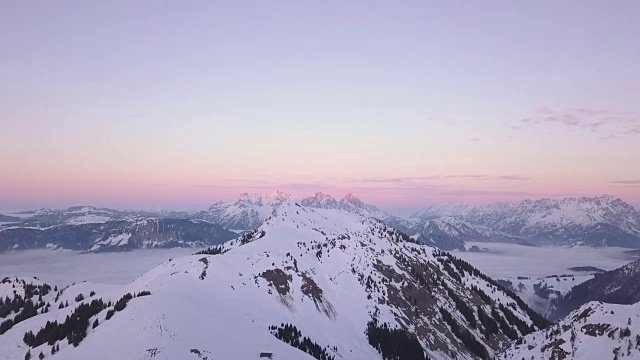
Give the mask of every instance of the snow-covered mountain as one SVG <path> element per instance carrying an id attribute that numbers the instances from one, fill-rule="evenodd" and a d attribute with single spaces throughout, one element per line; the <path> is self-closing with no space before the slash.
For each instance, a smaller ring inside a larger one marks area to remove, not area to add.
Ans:
<path id="1" fill-rule="evenodd" d="M 301 205 L 312 208 L 341 210 L 377 219 L 425 243 L 434 245 L 444 250 L 459 248 L 467 241 L 517 242 L 532 245 L 561 245 L 612 246 L 640 248 L 640 214 L 630 205 L 610 195 L 593 198 L 581 198 L 528 200 L 516 205 L 498 203 L 492 205 L 454 204 L 428 207 L 406 219 L 394 216 L 373 205 L 365 203 L 350 193 L 339 200 L 327 194 L 317 193 L 313 196 L 300 200 Z M 250 231 L 258 228 L 273 211 L 292 198 L 283 192 L 277 192 L 271 195 L 243 194 L 234 202 L 216 202 L 208 210 L 191 214 L 184 212 L 123 211 L 85 206 L 59 210 L 44 209 L 8 215 L 14 220 L 19 217 L 20 223 L 0 223 L 0 231 L 16 227 L 46 229 L 71 225 L 99 224 L 111 221 L 134 221 L 145 218 L 184 219 L 205 220 L 234 231 Z"/>
<path id="2" fill-rule="evenodd" d="M 292 196 L 280 191 L 270 195 L 263 195 L 243 193 L 235 202 L 218 202 L 212 205 L 208 210 L 196 213 L 193 218 L 202 219 L 216 223 L 228 229 L 239 230 L 256 230 L 273 211 L 287 201 L 292 200 Z M 338 201 L 330 195 L 319 192 L 312 196 L 300 200 L 300 204 L 307 207 L 325 209 L 336 209 L 356 213 L 364 216 L 376 218 L 382 220 L 394 218 L 393 216 L 379 209 L 373 205 L 366 204 L 350 193 Z"/>
<path id="3" fill-rule="evenodd" d="M 435 246 L 443 250 L 450 250 L 459 248 L 464 245 L 465 241 L 485 241 L 486 237 L 481 228 L 464 221 L 454 216 L 444 216 L 445 211 L 439 212 L 443 216 L 437 217 L 430 216 L 424 213 L 422 218 L 416 217 L 405 219 L 400 218 L 383 211 L 373 205 L 364 203 L 360 199 L 349 193 L 339 201 L 329 195 L 320 192 L 311 197 L 301 200 L 301 205 L 313 208 L 330 209 L 337 209 L 350 212 L 377 219 L 389 226 L 399 230 L 411 236 L 421 243 Z M 458 213 L 462 211 L 451 209 L 450 213 L 454 212 Z"/>
<path id="4" fill-rule="evenodd" d="M 607 195 L 593 198 L 568 198 L 560 200 L 543 199 L 537 200 L 527 200 L 514 207 L 509 215 L 492 226 L 499 230 L 515 235 L 534 236 L 556 232 L 560 230 L 564 230 L 574 233 L 578 233 L 583 230 L 599 224 L 606 224 L 611 225 L 625 232 L 636 236 L 640 235 L 640 220 L 635 209 L 630 205 L 617 198 Z"/>
<path id="5" fill-rule="evenodd" d="M 595 302 L 589 302 L 573 312 L 553 326 L 546 329 L 532 333 L 519 340 L 497 356 L 496 360 L 549 359 L 570 359 L 581 360 L 604 359 L 640 359 L 640 303 L 629 305 L 618 305 Z"/>
<path id="6" fill-rule="evenodd" d="M 285 201 L 291 199 L 291 196 L 279 191 L 271 195 L 263 195 L 244 193 L 234 202 L 218 202 L 212 205 L 208 210 L 196 213 L 193 217 L 197 219 L 203 219 L 218 224 L 227 229 L 240 230 L 253 230 L 259 227 L 268 216 Z"/>
<path id="7" fill-rule="evenodd" d="M 100 223 L 88 223 L 68 225 L 53 225 L 47 228 L 24 226 L 11 226 L 0 229 L 0 251 L 39 248 L 57 248 L 87 251 L 119 251 L 140 248 L 199 247 L 218 244 L 234 238 L 236 234 L 215 224 L 200 220 L 143 218 L 134 220 L 117 220 Z"/>
<path id="8" fill-rule="evenodd" d="M 23 359 L 27 351 L 34 355 L 55 353 L 55 359 L 249 359 L 272 355 L 278 359 L 425 359 L 425 353 L 433 359 L 487 359 L 519 337 L 546 326 L 547 322 L 531 310 L 518 298 L 468 264 L 435 248 L 414 243 L 410 238 L 377 220 L 343 210 L 311 208 L 286 200 L 255 230 L 200 254 L 170 260 L 156 267 L 129 285 L 119 288 L 83 283 L 66 288 L 60 296 L 54 290 L 44 295 L 34 315 L 14 324 L 0 336 L 0 359 Z M 40 296 L 31 291 L 31 300 Z M 95 302 L 83 308 L 78 306 Z"/>
<path id="9" fill-rule="evenodd" d="M 489 231 L 483 231 L 487 236 L 487 241 L 511 241 L 535 244 L 603 246 L 640 247 L 640 217 L 635 208 L 620 199 L 607 195 L 591 198 L 584 197 L 555 200 L 549 199 L 527 200 L 513 206 L 504 204 L 482 205 L 455 205 L 433 206 L 412 215 L 412 217 L 424 220 L 455 217 L 468 223 L 470 227 L 478 226 Z"/>
<path id="10" fill-rule="evenodd" d="M 320 192 L 312 196 L 301 200 L 300 204 L 307 207 L 325 209 L 336 209 L 354 213 L 384 221 L 395 217 L 381 210 L 377 207 L 373 205 L 365 203 L 351 193 L 346 194 L 343 198 L 338 201 L 330 195 Z"/>
<path id="11" fill-rule="evenodd" d="M 554 310 L 550 317 L 554 319 L 560 318 L 584 304 L 591 301 L 598 301 L 617 304 L 633 304 L 640 301 L 640 260 L 636 260 L 617 269 L 599 275 L 572 288 L 568 293 L 552 302 L 551 304 Z"/>

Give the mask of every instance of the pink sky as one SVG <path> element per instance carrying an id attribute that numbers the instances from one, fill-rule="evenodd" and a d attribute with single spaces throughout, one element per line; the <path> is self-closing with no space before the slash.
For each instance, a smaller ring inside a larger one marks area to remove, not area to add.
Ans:
<path id="1" fill-rule="evenodd" d="M 368 202 L 391 208 L 414 208 L 436 202 L 515 202 L 527 198 L 614 194 L 633 204 L 640 204 L 640 83 L 639 2 L 547 1 L 532 3 L 493 1 L 474 3 L 410 1 L 402 4 L 374 1 L 300 3 L 296 1 L 252 4 L 201 2 L 190 6 L 152 2 L 103 2 L 30 5 L 27 1 L 7 4 L 0 15 L 0 165 L 0 210 L 85 204 L 130 208 L 144 206 L 189 209 L 202 208 L 217 200 L 232 200 L 241 192 L 269 193 L 279 189 L 300 197 L 323 191 L 338 197 L 351 191 Z"/>

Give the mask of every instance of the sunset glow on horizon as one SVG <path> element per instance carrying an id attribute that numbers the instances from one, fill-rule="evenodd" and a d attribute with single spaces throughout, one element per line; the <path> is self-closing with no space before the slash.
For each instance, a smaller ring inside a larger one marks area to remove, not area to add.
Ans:
<path id="1" fill-rule="evenodd" d="M 140 1 L 35 3 L 27 2 L 6 3 L 0 15 L 0 157 L 0 211 L 85 205 L 133 208 L 202 209 L 219 200 L 234 200 L 241 192 L 271 193 L 279 189 L 299 198 L 322 191 L 339 198 L 349 191 L 368 203 L 391 209 L 417 208 L 434 203 L 463 202 L 475 203 L 518 202 L 529 198 L 613 195 L 640 206 L 640 22 L 640 2 L 546 1 L 526 4 L 498 1 L 471 4 L 418 1 L 402 2 L 363 1 L 194 2 L 189 5 Z"/>

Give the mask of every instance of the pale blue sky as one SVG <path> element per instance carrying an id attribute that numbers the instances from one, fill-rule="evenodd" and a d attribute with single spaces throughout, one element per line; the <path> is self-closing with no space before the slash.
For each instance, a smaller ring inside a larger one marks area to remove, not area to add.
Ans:
<path id="1" fill-rule="evenodd" d="M 75 203 L 199 207 L 219 199 L 233 198 L 239 190 L 266 192 L 278 188 L 295 193 L 354 191 L 365 199 L 395 207 L 447 201 L 516 201 L 527 197 L 614 194 L 640 204 L 640 169 L 640 136 L 640 1 L 492 1 L 474 2 L 442 1 L 206 1 L 168 2 L 164 1 L 54 2 L 5 2 L 0 13 L 0 165 L 0 197 L 7 206 L 51 206 Z"/>

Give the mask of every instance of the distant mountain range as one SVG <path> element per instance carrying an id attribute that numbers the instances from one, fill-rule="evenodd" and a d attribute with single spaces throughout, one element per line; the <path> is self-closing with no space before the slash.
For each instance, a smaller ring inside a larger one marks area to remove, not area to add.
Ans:
<path id="1" fill-rule="evenodd" d="M 141 218 L 134 220 L 114 220 L 98 223 L 64 224 L 45 227 L 32 227 L 28 226 L 0 228 L 0 251 L 19 249 L 48 248 L 58 248 L 93 252 L 108 251 L 119 251 L 144 248 L 201 247 L 219 244 L 236 237 L 238 235 L 218 225 L 204 221 L 185 219 L 171 219 Z"/>
<path id="2" fill-rule="evenodd" d="M 546 199 L 534 200 L 527 200 L 515 205 L 502 204 L 482 205 L 455 205 L 433 206 L 413 214 L 411 218 L 427 221 L 438 219 L 449 223 L 453 219 L 464 221 L 467 228 L 475 230 L 477 240 L 484 241 L 504 241 L 538 245 L 574 245 L 597 246 L 614 246 L 636 248 L 640 247 L 640 213 L 632 206 L 617 198 L 607 195 L 593 198 L 582 197 L 557 200 Z"/>
<path id="3" fill-rule="evenodd" d="M 445 251 L 463 247 L 466 242 L 511 242 L 529 245 L 614 246 L 633 248 L 640 248 L 640 212 L 620 199 L 610 196 L 571 198 L 560 200 L 543 199 L 527 200 L 515 205 L 500 203 L 486 205 L 456 204 L 430 206 L 405 218 L 395 216 L 361 200 L 352 194 L 348 194 L 339 200 L 325 193 L 317 193 L 313 196 L 297 200 L 301 205 L 312 208 L 341 210 L 377 219 L 422 243 L 436 246 Z M 3 231 L 16 227 L 44 229 L 54 227 L 104 223 L 112 221 L 124 221 L 123 226 L 132 221 L 143 219 L 167 219 L 202 220 L 233 231 L 250 231 L 256 229 L 283 203 L 293 200 L 291 196 L 282 192 L 277 192 L 271 195 L 243 194 L 235 201 L 214 203 L 209 209 L 195 213 L 175 212 L 123 211 L 88 206 L 74 207 L 64 210 L 52 210 L 46 209 L 3 215 L 6 223 L 0 226 L 0 248 L 9 248 L 2 245 Z M 186 222 L 176 226 L 194 226 Z M 189 242 L 200 243 L 204 237 Z M 96 239 L 88 239 L 83 242 L 88 244 Z"/>

